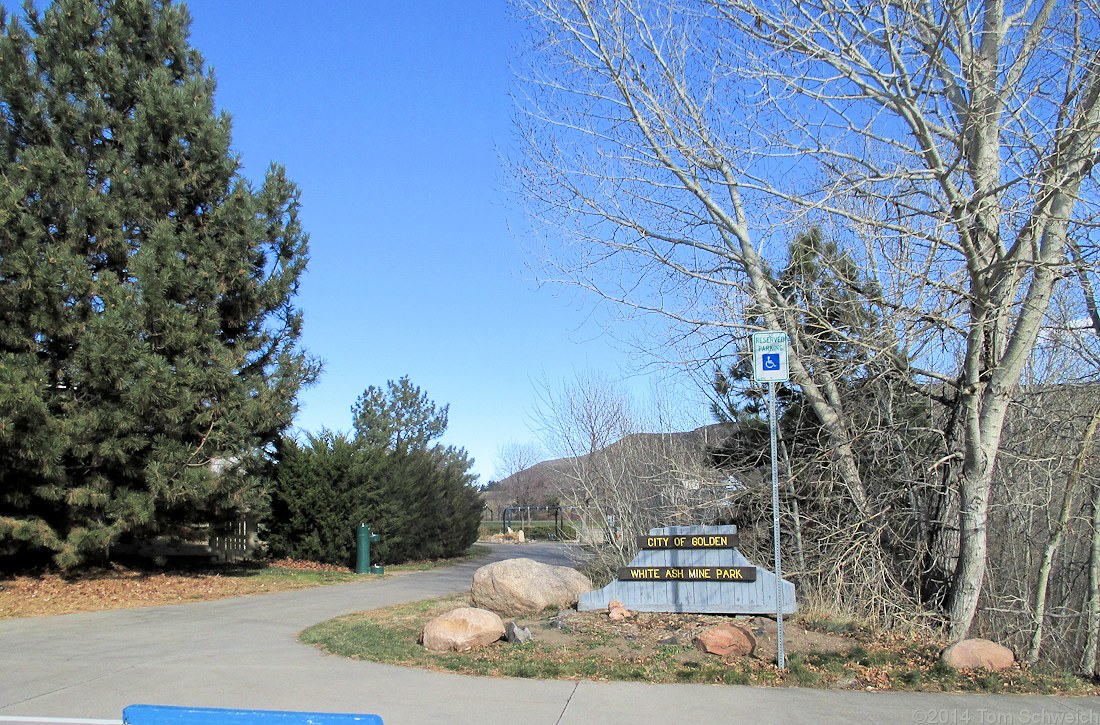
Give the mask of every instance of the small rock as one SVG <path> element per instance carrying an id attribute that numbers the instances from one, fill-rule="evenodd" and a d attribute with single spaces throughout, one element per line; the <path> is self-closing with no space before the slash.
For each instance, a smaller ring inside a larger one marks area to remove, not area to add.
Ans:
<path id="1" fill-rule="evenodd" d="M 741 626 L 729 624 L 724 624 L 703 630 L 694 638 L 693 643 L 702 651 L 724 657 L 743 657 L 751 655 L 756 649 L 756 640 L 751 631 Z"/>
<path id="2" fill-rule="evenodd" d="M 996 671 L 1002 671 L 1011 668 L 1015 663 L 1014 653 L 1008 648 L 986 639 L 975 638 L 963 640 L 948 647 L 943 653 L 941 657 L 944 663 L 956 669 L 982 669 Z"/>
<path id="3" fill-rule="evenodd" d="M 519 626 L 514 622 L 510 622 L 505 625 L 504 637 L 507 641 L 514 644 L 523 644 L 533 639 L 533 636 L 529 628 Z"/>
<path id="4" fill-rule="evenodd" d="M 609 618 L 612 620 L 620 620 L 632 617 L 634 615 L 618 600 L 611 600 L 608 606 Z"/>
<path id="5" fill-rule="evenodd" d="M 671 636 L 657 641 L 658 645 L 673 646 L 679 646 L 681 642 L 678 636 Z"/>
<path id="6" fill-rule="evenodd" d="M 465 651 L 497 641 L 504 635 L 505 629 L 502 621 L 498 615 L 487 610 L 468 607 L 460 607 L 433 619 L 425 627 L 420 639 L 425 648 L 434 651 Z"/>
<path id="7" fill-rule="evenodd" d="M 777 634 L 778 626 L 776 620 L 766 617 L 758 616 L 749 621 L 749 623 L 756 634 Z"/>

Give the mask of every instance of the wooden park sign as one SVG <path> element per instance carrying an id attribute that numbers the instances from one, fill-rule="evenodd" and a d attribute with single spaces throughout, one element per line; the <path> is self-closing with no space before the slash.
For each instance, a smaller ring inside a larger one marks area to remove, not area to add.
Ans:
<path id="1" fill-rule="evenodd" d="M 618 569 L 618 581 L 704 581 L 727 582 L 752 582 L 756 580 L 756 566 L 629 566 Z M 738 538 L 737 533 L 705 534 L 694 534 L 637 536 L 636 542 L 640 550 L 687 550 L 736 549 Z"/>
<path id="2" fill-rule="evenodd" d="M 737 547 L 739 543 L 737 533 L 731 534 L 709 535 L 649 535 L 636 537 L 637 544 L 639 549 L 732 549 Z"/>
<path id="3" fill-rule="evenodd" d="M 737 548 L 738 540 L 735 526 L 718 526 L 666 527 L 652 530 L 646 535 L 636 537 L 638 552 L 628 566 L 619 568 L 616 579 L 601 589 L 582 595 L 577 607 L 582 611 L 606 610 L 611 600 L 619 600 L 627 609 L 637 611 L 748 614 L 776 614 L 777 581 L 773 573 L 748 561 Z M 793 583 L 782 581 L 783 613 L 790 614 L 797 610 Z"/>
<path id="4" fill-rule="evenodd" d="M 752 582 L 756 580 L 756 567 L 747 567 L 737 566 L 735 567 L 623 567 L 618 570 L 618 580 L 623 581 L 705 581 L 728 582 Z"/>

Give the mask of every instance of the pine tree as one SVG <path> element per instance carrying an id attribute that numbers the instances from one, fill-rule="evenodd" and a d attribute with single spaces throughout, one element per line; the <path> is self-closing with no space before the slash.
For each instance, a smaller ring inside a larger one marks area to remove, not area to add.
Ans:
<path id="1" fill-rule="evenodd" d="M 297 392 L 317 374 L 317 365 L 298 347 L 302 318 L 292 301 L 307 260 L 307 238 L 298 222 L 298 190 L 274 165 L 257 191 L 242 176 L 230 143 L 230 119 L 214 109 L 214 80 L 188 42 L 189 17 L 183 7 L 161 0 L 57 0 L 42 12 L 28 4 L 21 16 L 8 18 L 0 7 L 0 347 L 0 555 L 50 552 L 58 565 L 69 566 L 104 550 L 128 532 L 149 532 L 230 515 L 255 504 L 261 493 L 245 464 L 264 452 L 292 420 Z"/>
<path id="2" fill-rule="evenodd" d="M 307 436 L 304 444 L 288 438 L 281 443 L 269 517 L 263 522 L 273 554 L 350 565 L 355 557 L 354 529 L 360 523 L 368 523 L 382 540 L 371 549 L 374 562 L 387 564 L 460 555 L 476 540 L 483 506 L 471 470 L 474 462 L 464 449 L 430 443 L 445 433 L 449 405 L 438 406 L 406 376 L 387 383 L 386 390 L 370 385 L 354 404 L 355 436 L 326 432 Z"/>
<path id="3" fill-rule="evenodd" d="M 354 562 L 356 551 L 356 528 L 359 523 L 370 523 L 377 531 L 383 521 L 401 526 L 405 523 L 395 517 L 398 507 L 383 498 L 381 479 L 388 463 L 384 452 L 355 445 L 346 435 L 325 430 L 316 435 L 307 434 L 303 443 L 288 437 L 281 441 L 269 515 L 264 523 L 266 544 L 272 554 L 348 566 Z"/>
<path id="4" fill-rule="evenodd" d="M 353 423 L 357 438 L 367 446 L 378 446 L 396 451 L 427 448 L 430 443 L 444 434 L 448 424 L 449 404 L 437 409 L 435 405 L 419 387 L 412 384 L 406 374 L 396 382 L 388 380 L 386 391 L 371 384 L 352 407 Z"/>

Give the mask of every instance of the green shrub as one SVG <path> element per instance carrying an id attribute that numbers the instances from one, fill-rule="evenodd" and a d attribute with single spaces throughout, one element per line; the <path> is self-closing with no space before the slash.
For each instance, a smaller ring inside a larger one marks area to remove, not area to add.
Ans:
<path id="1" fill-rule="evenodd" d="M 283 440 L 276 469 L 269 517 L 264 522 L 268 546 L 271 554 L 348 566 L 354 564 L 357 544 L 356 533 L 359 523 L 368 523 L 381 540 L 371 545 L 372 563 L 388 564 L 461 555 L 477 538 L 481 505 L 468 470 L 471 464 L 463 451 L 440 447 L 392 450 L 368 445 L 341 434 L 328 432 L 308 436 L 305 445 L 291 439 Z"/>

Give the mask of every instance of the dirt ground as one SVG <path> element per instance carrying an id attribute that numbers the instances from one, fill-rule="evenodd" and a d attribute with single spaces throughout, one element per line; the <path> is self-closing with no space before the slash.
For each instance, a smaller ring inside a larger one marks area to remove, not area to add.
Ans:
<path id="1" fill-rule="evenodd" d="M 722 624 L 737 624 L 750 630 L 758 643 L 753 657 L 772 662 L 777 656 L 778 628 L 776 619 L 767 617 L 731 617 L 722 615 L 634 612 L 629 619 L 611 621 L 606 612 L 578 612 L 566 610 L 558 621 L 562 626 L 547 626 L 539 620 L 531 620 L 530 625 L 522 618 L 517 618 L 517 622 L 529 626 L 540 640 L 553 644 L 570 645 L 575 631 L 602 632 L 606 635 L 609 648 L 621 648 L 621 643 L 640 645 L 642 654 L 655 652 L 664 645 L 691 645 L 695 636 L 705 629 Z M 794 621 L 784 619 L 784 650 L 786 654 L 817 652 L 846 652 L 859 643 L 847 636 L 806 630 Z"/>

